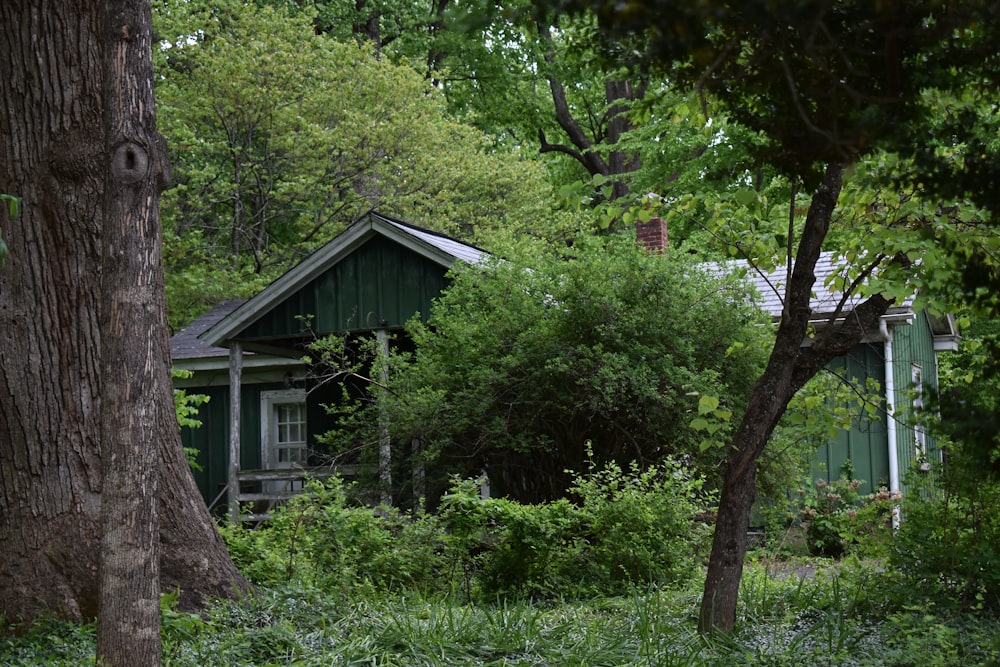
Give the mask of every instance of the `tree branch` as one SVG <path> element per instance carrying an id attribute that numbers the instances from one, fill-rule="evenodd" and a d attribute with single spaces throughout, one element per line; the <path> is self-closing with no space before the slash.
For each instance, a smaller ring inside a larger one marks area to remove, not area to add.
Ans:
<path id="1" fill-rule="evenodd" d="M 575 156 L 591 174 L 600 173 L 606 175 L 610 173 L 607 163 L 593 148 L 593 144 L 577 121 L 572 117 L 564 86 L 553 74 L 547 76 L 555 108 L 557 122 L 572 143 L 578 149 L 574 154 L 567 151 L 560 151 Z M 550 67 L 554 60 L 551 33 L 547 25 L 539 23 L 538 28 L 539 35 L 551 46 L 544 56 L 545 61 Z"/>

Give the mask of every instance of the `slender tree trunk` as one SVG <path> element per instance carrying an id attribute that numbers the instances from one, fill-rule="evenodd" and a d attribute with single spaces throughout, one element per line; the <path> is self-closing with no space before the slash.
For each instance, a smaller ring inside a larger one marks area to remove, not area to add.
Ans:
<path id="1" fill-rule="evenodd" d="M 828 169 L 822 185 L 813 196 L 785 297 L 784 310 L 770 358 L 763 375 L 755 383 L 743 418 L 734 435 L 727 462 L 699 619 L 699 629 L 703 632 L 718 629 L 729 632 L 735 622 L 738 593 L 743 568 L 750 511 L 755 498 L 757 465 L 760 454 L 793 395 L 822 365 L 813 360 L 810 373 L 803 367 L 802 344 L 806 337 L 811 313 L 809 303 L 815 278 L 814 271 L 841 190 L 843 165 L 834 163 Z"/>
<path id="2" fill-rule="evenodd" d="M 150 377 L 167 372 L 165 322 L 132 335 L 102 318 L 105 183 L 109 168 L 105 126 L 103 1 L 89 0 L 73 3 L 37 0 L 6 0 L 0 4 L 0 154 L 0 192 L 23 197 L 22 214 L 12 221 L 3 206 L 0 219 L 10 251 L 6 267 L 0 270 L 0 562 L 0 608 L 7 623 L 30 621 L 45 611 L 70 619 L 94 618 L 98 610 L 98 576 L 102 474 L 102 401 L 109 401 L 108 411 L 132 413 L 137 425 L 161 424 L 151 436 L 159 465 L 160 517 L 160 581 L 165 590 L 179 589 L 182 607 L 194 609 L 212 596 L 236 594 L 247 585 L 232 564 L 193 481 L 181 448 L 178 429 L 162 415 L 173 408 L 168 385 L 160 396 L 142 377 L 118 376 L 103 355 L 105 333 L 127 336 L 150 366 Z M 138 258 L 155 264 L 143 277 L 131 276 L 125 286 L 138 300 L 160 270 L 160 255 L 146 238 Z M 124 300 L 119 306 L 162 319 L 162 293 L 143 305 Z M 158 239 L 158 221 L 132 212 L 134 224 L 148 225 L 141 232 Z M 156 392 L 144 406 L 123 386 Z M 120 156 L 126 172 L 142 158 L 126 149 Z M 144 145 L 148 134 L 129 138 L 150 153 L 152 166 L 159 148 Z M 120 484 L 109 477 L 103 487 Z"/>
<path id="3" fill-rule="evenodd" d="M 829 323 L 815 334 L 809 347 L 804 347 L 811 315 L 810 303 L 815 277 L 814 272 L 841 190 L 844 165 L 834 162 L 828 166 L 822 185 L 813 195 L 786 290 L 783 313 L 769 361 L 763 374 L 754 385 L 745 414 L 734 435 L 727 463 L 699 619 L 700 632 L 730 631 L 735 623 L 738 595 L 745 554 L 750 512 L 755 498 L 757 464 L 766 443 L 794 394 L 834 358 L 849 352 L 868 335 L 878 331 L 880 320 L 893 301 L 875 293 L 853 309 L 849 318 Z M 906 264 L 906 258 L 900 254 L 891 260 Z"/>

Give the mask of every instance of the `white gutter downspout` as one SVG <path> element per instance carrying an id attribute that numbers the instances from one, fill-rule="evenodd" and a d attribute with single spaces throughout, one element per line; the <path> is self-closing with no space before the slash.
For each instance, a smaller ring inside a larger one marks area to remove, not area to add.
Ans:
<path id="1" fill-rule="evenodd" d="M 887 429 L 888 459 L 890 493 L 897 495 L 900 491 L 899 457 L 898 456 L 896 420 L 894 415 L 895 409 L 895 398 L 893 348 L 892 332 L 886 320 L 882 318 L 879 325 L 884 342 L 884 365 Z M 899 521 L 899 507 L 893 507 L 893 526 L 897 529 Z"/>

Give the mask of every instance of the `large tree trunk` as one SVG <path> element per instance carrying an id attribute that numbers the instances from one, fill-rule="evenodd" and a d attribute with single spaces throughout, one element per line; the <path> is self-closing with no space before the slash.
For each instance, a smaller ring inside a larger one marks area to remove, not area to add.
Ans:
<path id="1" fill-rule="evenodd" d="M 20 217 L 11 221 L 4 206 L 0 221 L 10 251 L 6 267 L 0 270 L 0 533 L 0 608 L 7 622 L 31 621 L 44 611 L 72 619 L 93 618 L 97 612 L 102 471 L 100 451 L 102 398 L 112 399 L 111 410 L 137 411 L 134 399 L 101 386 L 102 338 L 109 324 L 101 319 L 103 215 L 108 160 L 104 124 L 102 3 L 95 0 L 74 3 L 7 0 L 0 4 L 0 165 L 0 192 L 24 198 Z M 160 474 L 161 583 L 168 590 L 179 588 L 186 608 L 202 604 L 208 596 L 232 594 L 247 585 L 233 566 L 195 486 L 182 452 L 176 427 L 172 422 L 154 435 Z M 151 366 L 165 364 L 166 329 L 157 327 L 129 343 L 145 347 Z M 150 398 L 153 412 L 171 405 L 169 387 L 164 395 Z M 143 233 L 158 235 L 155 218 Z M 146 253 L 145 260 L 159 264 L 161 257 Z M 149 311 L 163 308 L 160 296 Z"/>
<path id="2" fill-rule="evenodd" d="M 757 464 L 765 445 L 794 394 L 833 358 L 850 350 L 868 333 L 877 330 L 879 321 L 891 302 L 876 294 L 855 309 L 849 321 L 832 324 L 818 333 L 811 347 L 803 347 L 810 320 L 810 300 L 815 278 L 814 271 L 841 189 L 844 164 L 830 164 L 821 187 L 814 193 L 785 294 L 784 309 L 768 364 L 753 388 L 743 419 L 734 434 L 727 461 L 699 620 L 699 630 L 705 633 L 716 629 L 729 632 L 735 623 L 738 594 L 745 554 L 750 512 L 755 499 Z"/>
<path id="3" fill-rule="evenodd" d="M 159 665 L 161 649 L 160 636 L 157 442 L 161 433 L 170 432 L 175 415 L 165 399 L 171 393 L 164 284 L 158 218 L 159 191 L 166 185 L 166 153 L 156 132 L 151 51 L 152 29 L 149 3 L 138 0 L 108 0 L 103 23 L 105 42 L 104 87 L 107 173 L 103 238 L 102 393 L 102 437 L 103 487 L 101 497 L 102 539 L 100 561 L 97 660 L 105 666 Z"/>

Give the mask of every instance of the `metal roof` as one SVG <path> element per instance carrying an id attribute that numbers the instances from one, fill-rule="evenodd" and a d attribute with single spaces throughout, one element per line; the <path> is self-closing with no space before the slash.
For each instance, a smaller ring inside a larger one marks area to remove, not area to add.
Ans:
<path id="1" fill-rule="evenodd" d="M 754 267 L 744 260 L 735 260 L 717 265 L 722 270 L 731 271 L 745 269 L 747 279 L 757 290 L 761 297 L 761 305 L 775 320 L 782 315 L 787 276 L 787 267 L 781 266 L 770 272 L 764 272 Z M 813 272 L 816 278 L 810 303 L 813 320 L 824 319 L 834 313 L 844 294 L 835 288 L 832 280 L 837 274 L 846 273 L 843 266 L 837 261 L 837 255 L 832 252 L 822 252 Z M 912 313 L 912 297 L 901 303 L 892 305 L 886 315 Z M 863 301 L 864 297 L 854 294 L 848 298 L 843 307 L 844 313 L 850 312 Z"/>
<path id="2" fill-rule="evenodd" d="M 435 232 L 417 227 L 372 213 L 402 232 L 413 236 L 430 246 L 435 248 L 458 260 L 471 264 L 478 264 L 488 257 L 488 253 L 476 247 Z"/>

